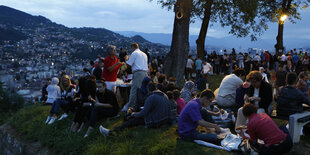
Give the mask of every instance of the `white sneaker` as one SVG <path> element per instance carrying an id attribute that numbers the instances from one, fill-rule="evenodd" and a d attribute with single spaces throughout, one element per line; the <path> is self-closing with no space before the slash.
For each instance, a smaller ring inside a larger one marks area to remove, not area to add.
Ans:
<path id="1" fill-rule="evenodd" d="M 52 116 L 48 116 L 45 122 L 46 125 L 49 121 L 50 121 L 51 117 Z"/>
<path id="2" fill-rule="evenodd" d="M 100 124 L 99 130 L 102 135 L 106 137 L 107 135 L 108 137 L 108 135 L 110 131 L 110 130 L 105 128 L 101 125 Z"/>
<path id="3" fill-rule="evenodd" d="M 49 125 L 53 123 L 55 123 L 53 122 L 57 119 L 54 117 L 52 117 L 48 123 Z"/>
<path id="4" fill-rule="evenodd" d="M 93 129 L 92 127 L 89 127 L 85 135 L 84 134 L 84 138 L 87 138 Z"/>
<path id="5" fill-rule="evenodd" d="M 61 120 L 68 117 L 68 114 L 64 113 L 58 120 Z"/>

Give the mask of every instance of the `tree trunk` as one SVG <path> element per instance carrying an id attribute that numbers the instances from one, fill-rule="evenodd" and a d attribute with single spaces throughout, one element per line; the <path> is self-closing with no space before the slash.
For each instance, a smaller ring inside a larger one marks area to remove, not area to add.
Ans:
<path id="1" fill-rule="evenodd" d="M 277 42 L 275 46 L 276 52 L 280 52 L 278 51 L 281 50 L 283 51 L 284 50 L 283 43 L 283 34 L 284 24 L 280 22 L 278 24 L 278 34 L 276 38 Z"/>
<path id="2" fill-rule="evenodd" d="M 184 72 L 189 51 L 189 32 L 190 16 L 193 4 L 193 0 L 178 0 L 176 3 L 175 7 L 175 12 L 176 16 L 175 16 L 173 32 L 171 47 L 170 51 L 167 55 L 165 59 L 164 66 L 164 72 L 168 78 L 172 76 L 177 78 L 177 86 L 180 87 L 183 85 L 184 81 Z M 183 13 L 183 17 L 181 18 L 177 18 L 178 11 L 179 10 L 181 9 Z M 180 6 L 177 10 L 176 7 Z"/>
<path id="3" fill-rule="evenodd" d="M 196 39 L 197 49 L 197 53 L 198 57 L 200 57 L 203 61 L 205 58 L 205 40 L 207 33 L 209 23 L 211 14 L 211 7 L 213 3 L 213 0 L 207 0 L 207 1 L 204 12 L 204 16 L 201 27 L 199 35 L 197 41 Z"/>

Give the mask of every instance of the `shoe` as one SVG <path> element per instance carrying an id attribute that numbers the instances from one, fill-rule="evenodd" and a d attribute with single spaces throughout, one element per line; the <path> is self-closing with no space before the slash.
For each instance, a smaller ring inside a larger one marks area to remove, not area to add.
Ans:
<path id="1" fill-rule="evenodd" d="M 51 117 L 52 116 L 48 116 L 45 122 L 46 125 L 49 121 L 50 121 Z"/>
<path id="2" fill-rule="evenodd" d="M 68 117 L 68 114 L 64 113 L 58 120 L 61 120 Z"/>
<path id="3" fill-rule="evenodd" d="M 53 122 L 57 119 L 54 117 L 52 117 L 48 123 L 49 125 L 53 123 L 55 123 Z"/>
<path id="4" fill-rule="evenodd" d="M 110 130 L 105 128 L 101 125 L 100 124 L 99 130 L 102 135 L 106 137 L 107 137 L 110 131 Z"/>
<path id="5" fill-rule="evenodd" d="M 84 134 L 84 138 L 87 138 L 93 129 L 92 127 L 89 127 L 85 135 Z"/>

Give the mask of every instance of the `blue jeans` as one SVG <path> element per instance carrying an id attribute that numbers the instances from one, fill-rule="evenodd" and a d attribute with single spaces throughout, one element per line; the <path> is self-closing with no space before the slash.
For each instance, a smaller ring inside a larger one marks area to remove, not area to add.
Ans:
<path id="1" fill-rule="evenodd" d="M 212 143 L 217 143 L 218 141 L 217 134 L 213 133 L 203 133 L 196 131 L 195 132 L 188 136 L 184 137 L 182 137 L 182 139 L 190 141 L 196 140 L 200 140 Z"/>
<path id="2" fill-rule="evenodd" d="M 64 100 L 56 100 L 52 105 L 50 112 L 50 113 L 54 114 L 58 114 L 59 110 L 59 107 L 64 105 L 68 103 Z"/>

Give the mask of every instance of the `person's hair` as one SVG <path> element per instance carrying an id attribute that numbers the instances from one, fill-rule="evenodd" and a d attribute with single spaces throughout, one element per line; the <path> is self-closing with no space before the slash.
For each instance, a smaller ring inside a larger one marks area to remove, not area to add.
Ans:
<path id="1" fill-rule="evenodd" d="M 233 73 L 237 76 L 245 76 L 245 72 L 244 69 L 240 68 L 238 68 L 234 70 Z"/>
<path id="2" fill-rule="evenodd" d="M 298 77 L 299 79 L 303 79 L 306 75 L 304 72 L 300 72 L 302 73 L 299 73 Z"/>
<path id="3" fill-rule="evenodd" d="M 113 45 L 109 45 L 107 48 L 107 54 L 110 55 L 111 55 L 112 52 L 116 51 L 116 46 Z"/>
<path id="4" fill-rule="evenodd" d="M 174 89 L 172 92 L 174 97 L 174 99 L 178 99 L 180 96 L 180 91 L 178 89 Z"/>
<path id="5" fill-rule="evenodd" d="M 158 83 L 163 83 L 166 78 L 166 75 L 164 74 L 160 74 L 160 76 L 158 78 Z"/>
<path id="6" fill-rule="evenodd" d="M 148 92 L 151 92 L 157 89 L 157 87 L 156 83 L 152 82 L 149 82 L 147 86 Z"/>
<path id="7" fill-rule="evenodd" d="M 174 99 L 175 99 L 173 95 L 173 92 L 171 91 L 167 91 L 166 95 L 167 95 L 169 100 Z"/>
<path id="8" fill-rule="evenodd" d="M 89 69 L 85 68 L 83 68 L 83 72 L 87 72 L 87 73 L 91 74 L 91 71 Z"/>
<path id="9" fill-rule="evenodd" d="M 246 103 L 243 107 L 242 111 L 245 117 L 249 117 L 250 116 L 254 113 L 257 113 L 257 109 L 255 105 L 251 103 L 247 102 L 249 103 Z"/>
<path id="10" fill-rule="evenodd" d="M 96 84 L 104 84 L 102 85 L 106 86 L 105 80 L 103 79 L 98 79 L 100 80 L 96 80 Z"/>
<path id="11" fill-rule="evenodd" d="M 140 46 L 136 43 L 132 43 L 130 47 L 133 48 L 138 49 L 139 47 Z"/>
<path id="12" fill-rule="evenodd" d="M 169 77 L 169 81 L 172 82 L 176 82 L 176 78 L 174 77 Z"/>
<path id="13" fill-rule="evenodd" d="M 283 65 L 281 64 L 277 67 L 280 68 L 280 67 L 283 68 Z"/>
<path id="14" fill-rule="evenodd" d="M 258 71 L 254 70 L 256 71 L 251 71 L 247 76 L 247 78 L 246 76 L 247 81 L 253 81 L 251 80 L 260 81 L 262 80 L 262 74 Z"/>
<path id="15" fill-rule="evenodd" d="M 292 85 L 296 83 L 297 79 L 297 74 L 293 72 L 289 72 L 286 77 L 286 81 L 288 85 Z"/>
<path id="16" fill-rule="evenodd" d="M 94 65 L 94 61 L 92 60 L 90 60 L 90 65 L 93 66 Z"/>
<path id="17" fill-rule="evenodd" d="M 215 96 L 211 89 L 207 89 L 203 90 L 200 94 L 200 98 L 207 97 L 209 99 L 216 97 Z"/>
<path id="18" fill-rule="evenodd" d="M 60 80 L 60 85 L 59 83 L 61 90 L 65 90 L 68 91 L 71 85 L 72 85 L 70 77 L 67 75 L 63 75 Z M 68 84 L 66 87 L 63 83 L 64 79 L 68 79 Z"/>

